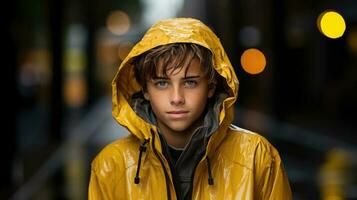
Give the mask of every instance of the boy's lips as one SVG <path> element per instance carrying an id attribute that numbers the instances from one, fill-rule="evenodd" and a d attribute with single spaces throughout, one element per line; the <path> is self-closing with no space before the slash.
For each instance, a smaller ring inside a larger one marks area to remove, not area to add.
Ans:
<path id="1" fill-rule="evenodd" d="M 188 113 L 188 111 L 183 111 L 179 110 L 181 111 L 172 111 L 166 112 L 169 114 L 177 114 Z"/>
<path id="2" fill-rule="evenodd" d="M 170 117 L 173 118 L 177 119 L 184 118 L 187 114 L 188 113 L 190 112 L 188 111 L 183 111 L 179 110 L 181 111 L 170 111 L 166 113 L 169 114 Z"/>

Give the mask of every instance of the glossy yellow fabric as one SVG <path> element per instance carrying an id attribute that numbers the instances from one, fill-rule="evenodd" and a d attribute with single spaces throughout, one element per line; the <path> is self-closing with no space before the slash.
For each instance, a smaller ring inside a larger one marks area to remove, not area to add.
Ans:
<path id="1" fill-rule="evenodd" d="M 156 127 L 146 122 L 133 111 L 128 102 L 131 95 L 140 90 L 140 85 L 135 81 L 133 67 L 131 63 L 132 58 L 148 50 L 160 45 L 179 42 L 194 43 L 201 45 L 209 49 L 213 54 L 213 62 L 217 72 L 224 77 L 230 89 L 230 96 L 224 100 L 219 117 L 219 128 L 211 137 L 206 148 L 206 154 L 198 165 L 194 177 L 192 198 L 196 200 L 224 200 L 237 199 L 241 200 L 256 199 L 287 200 L 291 199 L 290 187 L 277 150 L 263 137 L 255 133 L 230 125 L 233 118 L 233 105 L 236 100 L 238 92 L 238 81 L 233 68 L 218 38 L 209 28 L 198 20 L 187 18 L 179 18 L 160 21 L 147 31 L 142 40 L 137 43 L 119 67 L 118 71 L 112 83 L 113 101 L 113 115 L 119 124 L 126 127 L 132 134 L 108 145 L 99 153 L 93 162 L 88 195 L 90 200 L 109 199 L 117 200 L 124 199 L 132 200 L 141 199 L 176 199 L 175 193 L 169 166 L 161 151 L 161 146 Z M 137 168 L 139 155 L 139 145 L 148 138 L 147 150 L 143 154 L 140 173 L 140 184 L 134 184 L 134 179 Z M 209 156 L 215 185 L 208 185 L 208 171 L 205 157 Z M 164 170 L 169 174 L 166 182 Z M 170 197 L 167 196 L 170 190 Z"/>

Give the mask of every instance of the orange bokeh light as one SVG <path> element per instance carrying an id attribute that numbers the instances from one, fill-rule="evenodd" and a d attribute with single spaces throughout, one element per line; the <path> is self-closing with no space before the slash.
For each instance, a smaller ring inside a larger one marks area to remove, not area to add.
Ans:
<path id="1" fill-rule="evenodd" d="M 250 49 L 245 50 L 242 55 L 240 60 L 243 68 L 247 73 L 252 74 L 258 74 L 262 72 L 265 68 L 266 64 L 266 59 L 264 54 L 259 50 L 254 48 L 250 48 Z"/>
<path id="2" fill-rule="evenodd" d="M 107 27 L 113 34 L 118 35 L 123 35 L 127 33 L 130 28 L 131 22 L 130 24 L 130 19 L 127 13 L 126 13 L 122 11 L 119 10 L 111 12 L 107 19 Z"/>

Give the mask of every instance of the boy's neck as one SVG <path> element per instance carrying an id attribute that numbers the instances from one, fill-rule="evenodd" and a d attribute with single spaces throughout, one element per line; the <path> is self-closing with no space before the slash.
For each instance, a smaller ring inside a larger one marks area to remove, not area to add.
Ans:
<path id="1" fill-rule="evenodd" d="M 179 149 L 185 148 L 186 145 L 190 140 L 195 130 L 202 124 L 203 120 L 201 118 L 200 120 L 191 125 L 191 126 L 183 131 L 176 131 L 171 129 L 164 124 L 163 124 L 160 122 L 158 122 L 158 125 L 161 131 L 161 133 L 164 137 L 167 143 L 171 146 L 175 148 L 181 148 Z"/>

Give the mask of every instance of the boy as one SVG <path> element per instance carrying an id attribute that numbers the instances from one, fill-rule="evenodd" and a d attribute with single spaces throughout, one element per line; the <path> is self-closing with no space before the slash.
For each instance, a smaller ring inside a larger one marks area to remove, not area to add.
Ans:
<path id="1" fill-rule="evenodd" d="M 224 200 L 237 199 L 243 200 L 252 199 L 290 200 L 291 196 L 290 187 L 277 150 L 262 136 L 229 124 L 233 119 L 233 105 L 237 97 L 238 81 L 233 68 L 219 40 L 213 32 L 200 21 L 188 18 L 161 20 L 150 28 L 121 64 L 112 84 L 113 88 L 113 116 L 120 124 L 128 129 L 131 134 L 125 138 L 116 141 L 104 148 L 93 161 L 89 191 L 89 199 L 153 199 L 157 200 L 168 199 L 220 199 Z"/>

